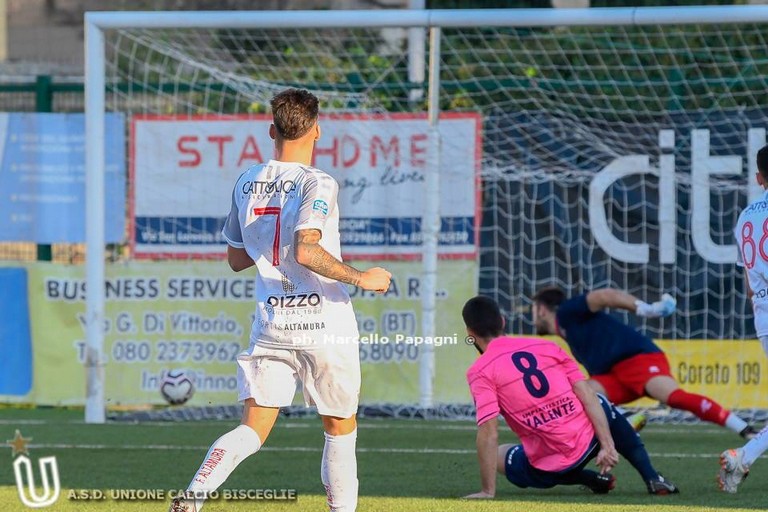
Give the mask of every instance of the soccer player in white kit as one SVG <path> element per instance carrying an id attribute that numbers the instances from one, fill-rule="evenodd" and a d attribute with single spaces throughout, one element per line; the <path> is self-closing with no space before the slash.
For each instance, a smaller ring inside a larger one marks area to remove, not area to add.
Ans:
<path id="1" fill-rule="evenodd" d="M 277 419 L 280 407 L 291 405 L 298 381 L 302 383 L 306 404 L 316 405 L 326 433 L 320 474 L 331 511 L 354 511 L 357 505 L 356 418 L 361 377 L 357 325 L 346 284 L 381 293 L 389 288 L 391 274 L 380 267 L 361 271 L 341 262 L 337 182 L 328 174 L 310 165 L 315 142 L 320 136 L 318 99 L 306 90 L 287 89 L 270 100 L 274 120 L 269 132 L 275 143 L 275 159 L 249 168 L 239 177 L 233 191 L 231 209 L 222 232 L 228 244 L 228 262 L 235 272 L 257 265 L 256 287 L 257 303 L 248 349 L 238 356 L 239 400 L 245 401 L 241 424 L 214 442 L 183 497 L 172 502 L 171 512 L 200 512 L 206 495 L 219 487 L 240 462 L 261 448 Z"/>
<path id="2" fill-rule="evenodd" d="M 756 175 L 757 182 L 766 192 L 741 212 L 734 231 L 739 251 L 738 265 L 745 267 L 746 288 L 748 296 L 752 301 L 756 333 L 766 354 L 768 354 L 768 146 L 764 146 L 757 154 L 756 162 L 758 171 Z M 768 425 L 741 448 L 731 449 L 722 452 L 720 459 L 719 485 L 722 490 L 731 493 L 737 492 L 738 486 L 746 477 L 753 462 L 768 449 Z"/>

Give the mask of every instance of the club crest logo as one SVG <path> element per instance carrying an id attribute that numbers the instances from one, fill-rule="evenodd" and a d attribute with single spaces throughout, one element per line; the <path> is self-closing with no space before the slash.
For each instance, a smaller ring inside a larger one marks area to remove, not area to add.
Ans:
<path id="1" fill-rule="evenodd" d="M 38 464 L 42 481 L 40 485 L 36 485 L 32 462 L 29 456 L 28 444 L 33 438 L 24 438 L 17 429 L 13 438 L 5 443 L 12 448 L 12 457 L 14 457 L 13 468 L 19 498 L 24 505 L 31 508 L 41 508 L 49 506 L 56 502 L 60 494 L 60 482 L 57 462 L 55 456 L 42 457 L 38 460 Z M 37 487 L 42 487 L 42 493 L 38 494 Z"/>
<path id="2" fill-rule="evenodd" d="M 314 201 L 312 209 L 314 215 L 319 216 L 325 216 L 328 214 L 329 206 L 327 202 L 321 199 L 318 199 Z"/>

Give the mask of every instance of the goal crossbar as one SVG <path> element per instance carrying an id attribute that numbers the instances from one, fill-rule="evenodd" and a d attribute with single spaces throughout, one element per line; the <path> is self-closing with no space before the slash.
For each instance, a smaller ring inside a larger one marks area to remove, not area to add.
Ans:
<path id="1" fill-rule="evenodd" d="M 430 10 L 350 10 L 328 11 L 237 11 L 169 12 L 136 11 L 132 12 L 89 12 L 85 14 L 85 24 L 104 30 L 126 28 L 228 28 L 232 29 L 253 28 L 338 28 L 361 27 L 379 28 L 394 27 L 473 27 L 477 26 L 500 27 L 550 27 L 554 26 L 647 25 L 729 23 L 746 23 L 768 19 L 768 5 L 745 5 L 739 6 L 654 7 L 534 9 Z"/>

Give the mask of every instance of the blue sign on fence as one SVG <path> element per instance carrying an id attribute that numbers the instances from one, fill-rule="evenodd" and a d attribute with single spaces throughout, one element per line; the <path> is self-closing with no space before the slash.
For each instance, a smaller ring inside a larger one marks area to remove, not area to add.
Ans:
<path id="1" fill-rule="evenodd" d="M 0 359 L 0 395 L 26 395 L 31 389 L 33 380 L 32 359 L 32 345 L 31 341 L 27 286 L 27 273 L 25 268 L 0 268 L 0 354 L 4 355 Z"/>
<path id="2" fill-rule="evenodd" d="M 24 241 L 44 244 L 55 243 L 77 243 L 85 241 L 85 118 L 83 114 L 39 113 L 1 113 L 0 118 L 0 241 Z M 125 133 L 124 115 L 117 113 L 106 115 L 106 162 L 105 185 L 106 202 L 105 217 L 107 242 L 119 242 L 124 238 L 125 220 Z"/>

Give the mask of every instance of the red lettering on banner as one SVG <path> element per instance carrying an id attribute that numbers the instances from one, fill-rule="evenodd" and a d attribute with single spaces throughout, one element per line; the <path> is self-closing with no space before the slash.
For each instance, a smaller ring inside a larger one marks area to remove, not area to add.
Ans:
<path id="1" fill-rule="evenodd" d="M 382 140 L 379 136 L 374 136 L 371 138 L 370 151 L 370 164 L 373 168 L 377 166 L 378 158 L 378 150 L 380 150 L 385 161 L 389 158 L 390 153 L 394 152 L 394 159 L 393 166 L 397 168 L 400 167 L 400 161 L 399 140 L 397 136 L 392 136 L 388 146 L 385 146 Z"/>
<path id="2" fill-rule="evenodd" d="M 332 158 L 332 167 L 337 167 L 339 158 L 339 143 L 338 139 L 334 136 L 332 144 L 330 148 L 320 148 L 317 144 L 315 147 L 312 160 L 312 165 L 315 166 L 315 161 L 317 157 L 330 155 Z"/>
<path id="3" fill-rule="evenodd" d="M 232 136 L 220 136 L 208 136 L 207 139 L 210 142 L 217 144 L 218 154 L 218 165 L 221 169 L 224 165 L 224 145 L 228 142 L 232 142 L 233 138 Z"/>
<path id="4" fill-rule="evenodd" d="M 177 148 L 180 153 L 191 156 L 192 160 L 180 160 L 178 164 L 181 167 L 195 167 L 199 165 L 201 161 L 201 155 L 195 148 L 186 147 L 186 143 L 193 143 L 198 141 L 198 136 L 181 136 L 177 142 Z"/>
<path id="5" fill-rule="evenodd" d="M 427 134 L 415 134 L 410 136 L 410 154 L 411 166 L 416 167 L 424 167 L 426 164 L 426 160 L 424 157 L 427 152 L 427 145 L 421 145 L 419 144 L 425 142 L 428 138 Z"/>
<path id="6" fill-rule="evenodd" d="M 201 165 L 204 157 L 216 155 L 217 165 L 219 169 L 232 165 L 233 154 L 230 143 L 239 144 L 233 135 L 210 135 L 204 139 L 214 147 L 200 146 L 200 137 L 192 135 L 178 137 L 177 148 L 182 157 L 177 164 L 181 167 L 197 167 Z M 256 139 L 253 135 L 248 135 L 244 140 L 238 154 L 237 167 L 241 167 L 243 163 L 251 161 L 257 163 L 264 161 Z"/>
<path id="7" fill-rule="evenodd" d="M 323 157 L 330 158 L 330 167 L 348 169 L 359 164 L 363 154 L 363 148 L 367 143 L 370 153 L 370 167 L 388 165 L 394 168 L 400 168 L 402 164 L 401 144 L 400 137 L 395 135 L 387 139 L 375 134 L 367 141 L 362 141 L 351 135 L 345 134 L 331 138 L 330 145 L 323 146 L 317 145 L 313 153 L 312 166 Z M 233 135 L 209 135 L 205 139 L 212 147 L 200 148 L 200 137 L 192 135 L 178 137 L 177 148 L 181 156 L 178 162 L 179 167 L 197 167 L 201 165 L 204 156 L 216 154 L 218 168 L 224 168 L 227 163 L 232 166 L 232 143 L 240 145 Z M 424 133 L 417 133 L 408 136 L 406 157 L 411 167 L 426 167 L 428 150 L 428 135 Z M 255 163 L 264 162 L 263 156 L 255 136 L 247 135 L 240 147 L 236 164 L 238 168 L 249 162 Z"/>
<path id="8" fill-rule="evenodd" d="M 341 145 L 342 149 L 341 153 L 342 155 L 342 164 L 345 169 L 351 167 L 357 163 L 360 157 L 361 150 L 360 149 L 360 145 L 357 140 L 353 137 L 345 134 L 342 139 Z M 343 157 L 348 153 L 344 150 L 348 147 L 348 144 L 352 146 L 352 154 L 348 159 Z"/>
<path id="9" fill-rule="evenodd" d="M 253 136 L 248 136 L 244 144 L 238 161 L 237 166 L 240 167 L 243 161 L 250 160 L 254 161 L 258 163 L 263 161 L 262 157 L 255 139 Z"/>

